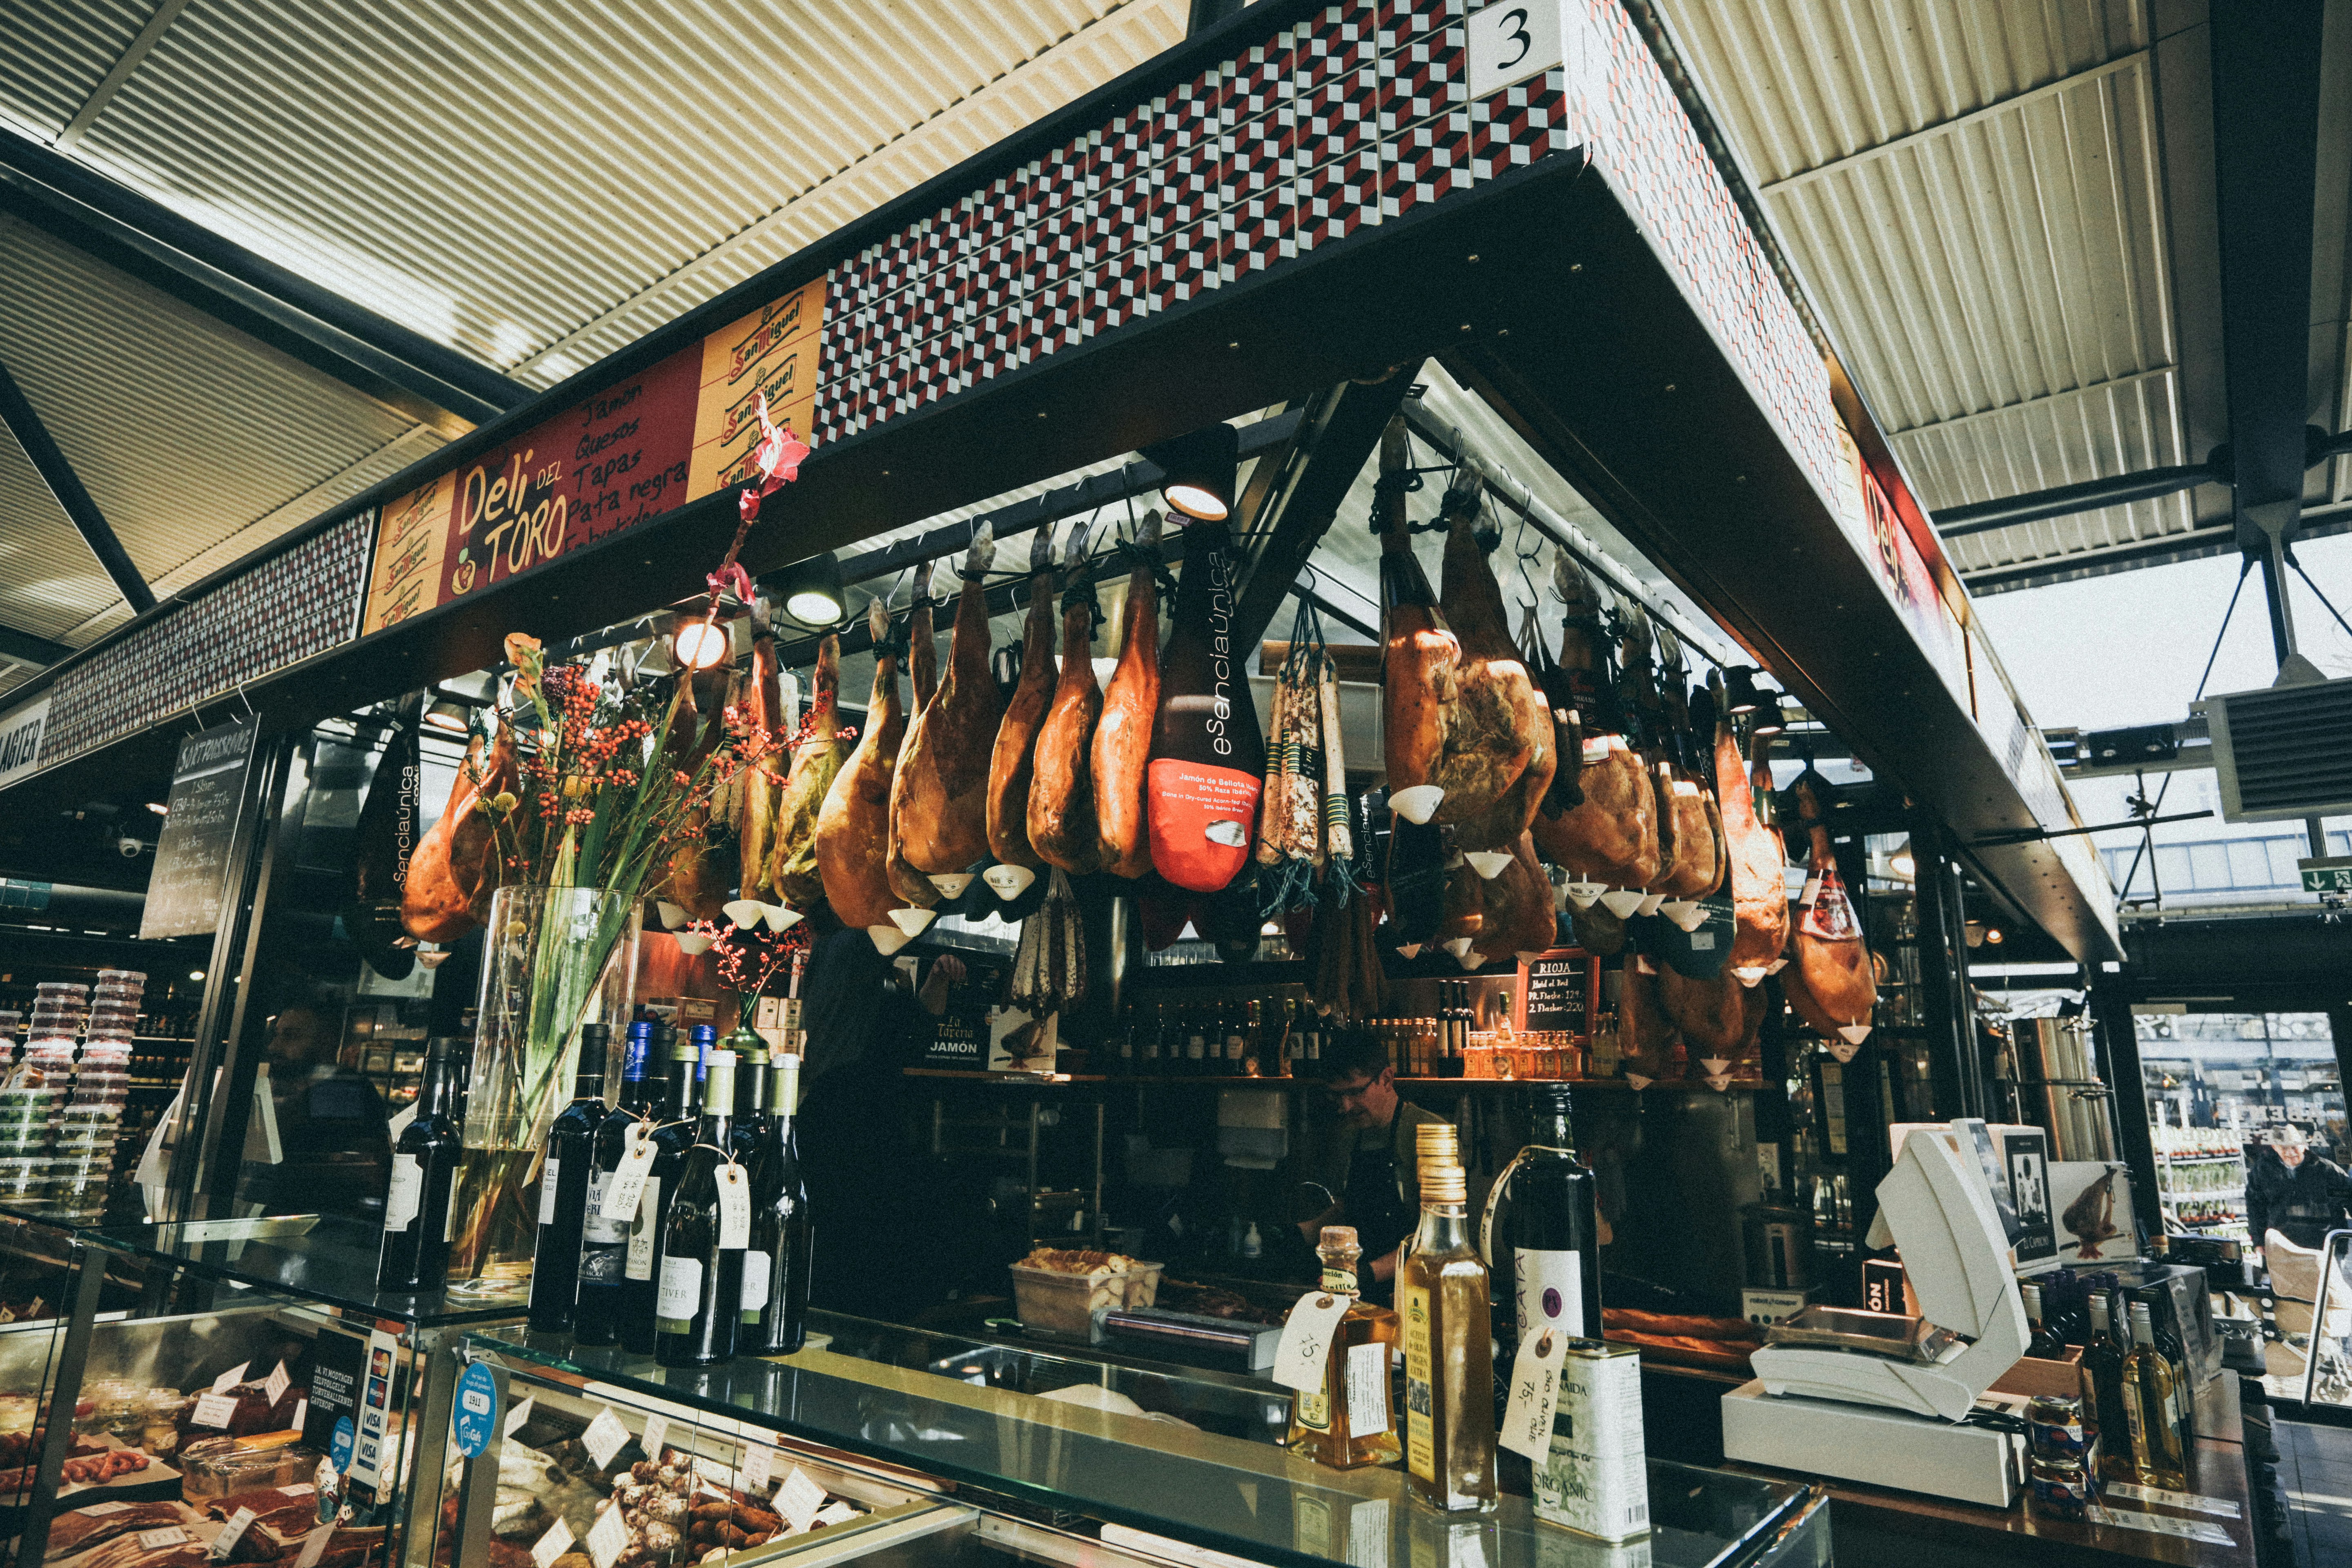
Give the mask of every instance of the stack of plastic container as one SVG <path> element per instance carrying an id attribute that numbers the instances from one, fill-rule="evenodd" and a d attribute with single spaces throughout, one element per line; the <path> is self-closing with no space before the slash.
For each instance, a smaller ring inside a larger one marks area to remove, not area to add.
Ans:
<path id="1" fill-rule="evenodd" d="M 145 984 L 144 973 L 108 968 L 100 972 L 73 1091 L 58 1116 L 55 1158 L 51 1166 L 53 1207 L 74 1217 L 96 1219 L 106 1206 L 128 1086 L 129 1064 Z"/>
<path id="2" fill-rule="evenodd" d="M 68 1097 L 77 1040 L 87 1017 L 87 985 L 52 982 L 39 984 L 24 1055 L 0 1090 L 0 1200 L 47 1208 L 55 1193 L 52 1165 L 53 1119 Z"/>

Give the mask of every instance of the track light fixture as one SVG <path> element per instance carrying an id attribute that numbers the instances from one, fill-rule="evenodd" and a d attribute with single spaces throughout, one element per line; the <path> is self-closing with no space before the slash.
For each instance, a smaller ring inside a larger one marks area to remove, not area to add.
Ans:
<path id="1" fill-rule="evenodd" d="M 840 558 L 836 552 L 828 551 L 797 563 L 773 578 L 773 593 L 785 616 L 803 626 L 813 627 L 835 626 L 847 614 Z"/>
<path id="2" fill-rule="evenodd" d="M 1142 456 L 1163 471 L 1161 497 L 1170 507 L 1187 517 L 1217 522 L 1229 517 L 1233 509 L 1238 458 L 1238 435 L 1232 426 L 1219 423 L 1144 449 Z"/>

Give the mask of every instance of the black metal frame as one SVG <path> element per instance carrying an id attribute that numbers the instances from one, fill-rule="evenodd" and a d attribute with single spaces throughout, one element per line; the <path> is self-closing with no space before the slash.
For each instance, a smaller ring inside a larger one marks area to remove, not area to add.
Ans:
<path id="1" fill-rule="evenodd" d="M 134 613 L 149 610 L 157 603 L 153 594 L 43 421 L 5 364 L 0 364 L 0 423 L 13 433 L 29 462 Z"/>

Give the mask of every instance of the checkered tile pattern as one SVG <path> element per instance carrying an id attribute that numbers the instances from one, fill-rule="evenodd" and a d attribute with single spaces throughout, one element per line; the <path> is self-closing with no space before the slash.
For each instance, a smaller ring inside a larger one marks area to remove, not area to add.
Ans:
<path id="1" fill-rule="evenodd" d="M 376 527 L 373 509 L 320 532 L 147 626 L 58 679 L 39 762 L 44 766 L 68 759 L 181 713 L 194 703 L 223 697 L 244 684 L 336 646 L 353 636 L 366 584 L 369 548 Z"/>

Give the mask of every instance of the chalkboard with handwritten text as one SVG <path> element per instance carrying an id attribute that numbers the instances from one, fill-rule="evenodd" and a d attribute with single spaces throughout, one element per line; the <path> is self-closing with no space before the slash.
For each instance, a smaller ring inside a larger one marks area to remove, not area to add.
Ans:
<path id="1" fill-rule="evenodd" d="M 1520 965 L 1525 1031 L 1563 1032 L 1580 1037 L 1590 1034 L 1591 999 L 1593 978 L 1593 959 L 1580 949 L 1570 948 L 1548 951 Z"/>
<path id="2" fill-rule="evenodd" d="M 236 724 L 201 731 L 187 737 L 180 745 L 139 935 L 143 940 L 210 933 L 221 918 L 237 820 L 255 732 L 251 724 Z"/>

